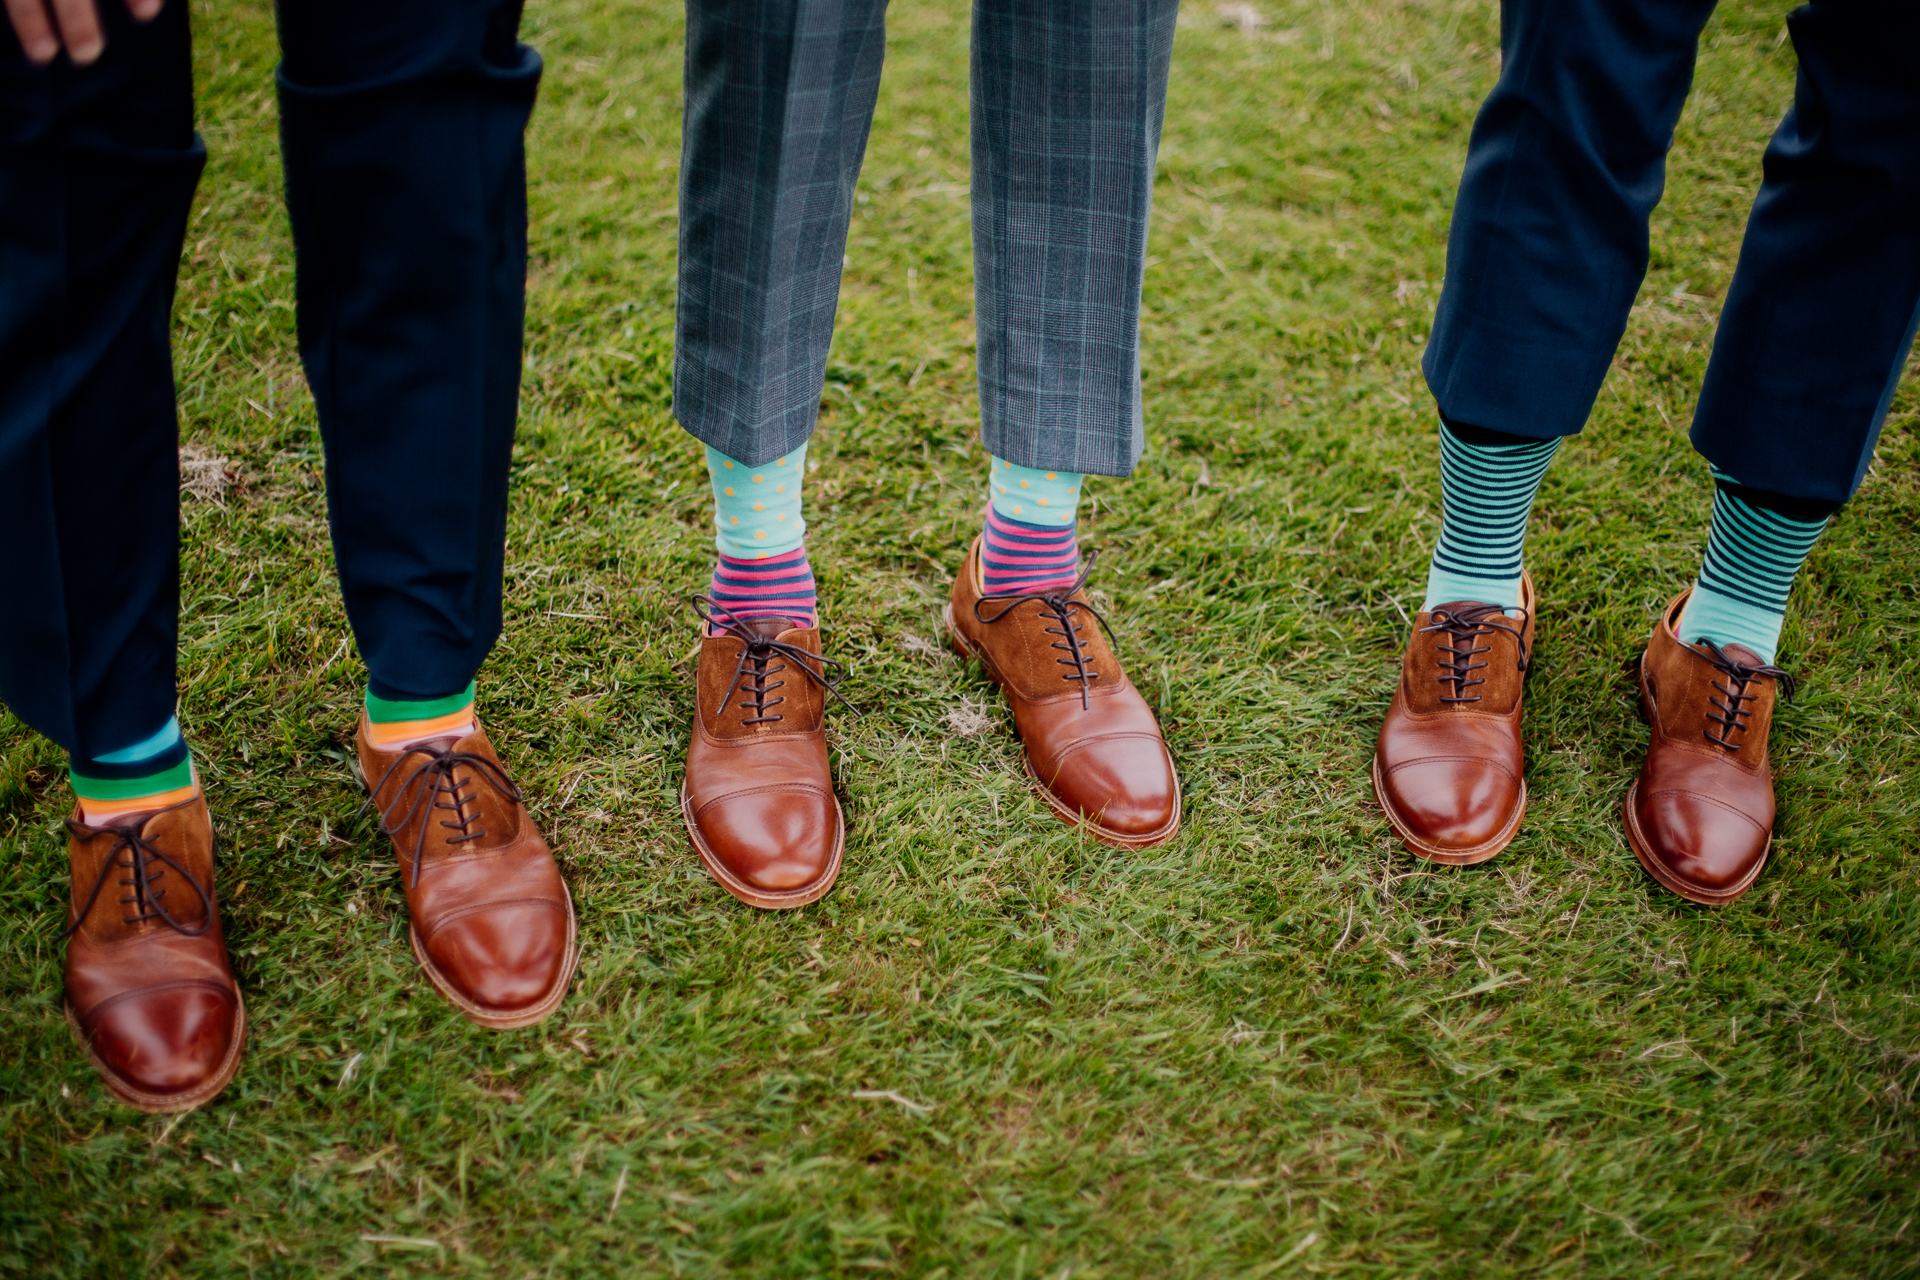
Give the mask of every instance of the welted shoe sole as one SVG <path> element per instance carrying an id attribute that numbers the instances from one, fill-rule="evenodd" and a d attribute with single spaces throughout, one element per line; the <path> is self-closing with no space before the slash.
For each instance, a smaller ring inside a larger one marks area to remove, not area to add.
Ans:
<path id="1" fill-rule="evenodd" d="M 190 1091 L 172 1094 L 153 1094 L 122 1081 L 96 1053 L 84 1032 L 70 1003 L 62 999 L 63 1013 L 76 1041 L 110 1093 L 127 1106 L 146 1114 L 170 1114 L 191 1111 L 212 1100 L 232 1081 L 238 1070 L 246 1037 L 247 1021 L 244 999 L 236 987 L 236 1023 L 234 1037 L 218 1070 L 208 1081 Z"/>
<path id="2" fill-rule="evenodd" d="M 1396 812 L 1384 789 L 1378 755 L 1372 761 L 1370 773 L 1375 798 L 1393 829 L 1409 852 L 1422 859 L 1449 866 L 1471 866 L 1489 861 L 1507 848 L 1516 837 L 1527 807 L 1528 794 L 1525 782 L 1521 781 L 1518 799 L 1514 813 L 1496 835 L 1481 845 L 1463 850 L 1438 846 L 1418 838 Z"/>
<path id="3" fill-rule="evenodd" d="M 1052 792 L 1038 774 L 1023 747 L 1022 754 L 1023 771 L 1029 780 L 1033 791 L 1057 817 L 1103 843 L 1126 849 L 1141 849 L 1164 843 L 1177 833 L 1183 817 L 1183 794 L 1179 775 L 1168 752 L 1167 760 L 1174 791 L 1170 820 L 1161 827 L 1149 833 L 1126 833 L 1106 827 L 1074 805 L 1068 804 Z M 990 681 L 1004 692 L 1005 684 L 984 652 L 972 644 L 957 626 L 949 603 L 943 607 L 943 618 L 954 652 L 964 660 L 977 660 Z"/>

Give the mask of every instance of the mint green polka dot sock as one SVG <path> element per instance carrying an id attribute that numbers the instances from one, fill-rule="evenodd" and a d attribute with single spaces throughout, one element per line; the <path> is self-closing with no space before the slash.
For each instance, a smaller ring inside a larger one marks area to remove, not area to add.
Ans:
<path id="1" fill-rule="evenodd" d="M 989 596 L 1036 594 L 1069 588 L 1079 573 L 1076 524 L 1077 506 L 1085 485 L 1083 473 L 1047 471 L 1021 467 L 997 456 L 990 459 L 989 504 L 983 531 L 982 560 L 983 588 Z"/>
<path id="2" fill-rule="evenodd" d="M 723 618 L 784 617 L 803 627 L 817 626 L 817 591 L 804 545 L 805 523 L 802 513 L 802 487 L 807 446 L 801 447 L 760 467 L 750 467 L 709 447 L 705 451 L 715 503 L 716 548 L 720 552 L 708 590 L 716 615 Z"/>

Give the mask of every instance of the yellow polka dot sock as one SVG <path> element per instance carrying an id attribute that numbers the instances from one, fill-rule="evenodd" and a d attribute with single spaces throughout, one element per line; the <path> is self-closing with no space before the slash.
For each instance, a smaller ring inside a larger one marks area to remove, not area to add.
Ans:
<path id="1" fill-rule="evenodd" d="M 989 503 L 983 533 L 982 562 L 983 589 L 988 596 L 1037 594 L 1071 587 L 1079 571 L 1076 525 L 1077 506 L 1083 486 L 1082 473 L 1035 470 L 995 457 L 990 462 Z"/>
<path id="2" fill-rule="evenodd" d="M 801 627 L 817 626 L 817 592 L 805 548 L 801 496 L 807 446 L 803 446 L 760 467 L 749 467 L 708 447 L 706 454 L 715 501 L 716 549 L 720 553 L 708 591 L 717 618 L 785 617 Z"/>

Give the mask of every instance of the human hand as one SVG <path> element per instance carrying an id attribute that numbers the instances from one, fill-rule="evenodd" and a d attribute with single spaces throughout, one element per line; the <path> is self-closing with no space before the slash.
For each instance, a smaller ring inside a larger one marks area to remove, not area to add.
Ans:
<path id="1" fill-rule="evenodd" d="M 105 39 L 95 0 L 3 0 L 16 35 L 29 61 L 41 66 L 51 62 L 64 46 L 74 64 L 85 66 L 97 60 L 104 48 Z M 165 0 L 125 0 L 128 10 L 136 20 L 144 22 L 159 14 Z"/>

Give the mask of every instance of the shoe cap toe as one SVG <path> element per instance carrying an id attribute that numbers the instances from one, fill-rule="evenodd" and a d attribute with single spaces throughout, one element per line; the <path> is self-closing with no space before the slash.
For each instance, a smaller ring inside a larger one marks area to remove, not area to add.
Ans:
<path id="1" fill-rule="evenodd" d="M 113 1075 L 138 1092 L 164 1097 L 191 1093 L 216 1077 L 228 1059 L 238 1028 L 238 1004 L 231 993 L 204 982 L 183 982 L 125 993 L 89 1013 L 82 1023 L 92 1052 Z"/>
<path id="2" fill-rule="evenodd" d="M 831 869 L 838 837 L 839 810 L 832 796 L 815 786 L 802 784 L 758 788 L 717 798 L 699 809 L 694 818 L 700 835 L 715 858 L 744 883 L 764 892 L 791 892 L 816 882 Z"/>
<path id="3" fill-rule="evenodd" d="M 1450 851 L 1466 852 L 1483 847 L 1499 837 L 1511 823 L 1521 794 L 1518 781 L 1507 767 L 1489 760 L 1460 757 L 1436 757 L 1406 762 L 1386 770 L 1382 776 L 1383 799 L 1390 805 L 1396 817 L 1422 844 Z"/>

